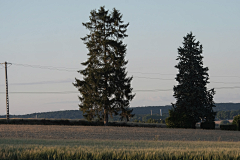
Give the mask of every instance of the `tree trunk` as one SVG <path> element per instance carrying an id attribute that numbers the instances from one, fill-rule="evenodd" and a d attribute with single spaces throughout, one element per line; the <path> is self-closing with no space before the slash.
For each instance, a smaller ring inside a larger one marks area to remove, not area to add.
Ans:
<path id="1" fill-rule="evenodd" d="M 108 126 L 108 112 L 105 108 L 104 111 L 104 126 Z"/>

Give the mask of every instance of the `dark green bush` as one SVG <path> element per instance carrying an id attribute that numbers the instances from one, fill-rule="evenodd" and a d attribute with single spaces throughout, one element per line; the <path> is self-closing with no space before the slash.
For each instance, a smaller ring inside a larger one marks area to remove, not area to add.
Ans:
<path id="1" fill-rule="evenodd" d="M 238 123 L 239 120 L 240 122 L 240 115 L 237 115 L 236 117 L 235 115 L 232 123 L 233 124 L 237 125 Z"/>
<path id="2" fill-rule="evenodd" d="M 215 122 L 211 122 L 205 121 L 207 122 L 203 122 L 200 124 L 200 128 L 205 129 L 215 129 Z"/>
<path id="3" fill-rule="evenodd" d="M 222 120 L 220 123 L 220 125 L 227 125 L 231 123 L 227 120 Z"/>
<path id="4" fill-rule="evenodd" d="M 220 129 L 223 130 L 237 130 L 237 125 L 233 124 L 229 124 L 231 125 L 220 125 Z"/>
<path id="5" fill-rule="evenodd" d="M 147 120 L 147 123 L 160 123 L 160 120 L 157 120 L 150 118 Z"/>
<path id="6" fill-rule="evenodd" d="M 193 117 L 191 117 L 185 114 L 179 113 L 178 113 L 172 109 L 170 110 L 169 111 L 169 117 L 165 120 L 167 127 L 172 128 L 195 128 L 195 125 Z"/>
<path id="7" fill-rule="evenodd" d="M 237 126 L 237 130 L 240 131 L 240 115 L 238 115 L 234 117 L 232 124 L 236 125 Z"/>
<path id="8" fill-rule="evenodd" d="M 92 126 L 102 126 L 104 125 L 103 122 L 97 121 L 78 120 L 57 119 L 10 119 L 8 123 L 6 119 L 0 119 L 0 124 L 18 124 L 33 125 L 75 125 Z M 139 124 L 134 123 L 118 122 L 109 122 L 109 126 L 117 126 L 134 127 L 149 127 L 151 128 L 159 127 L 161 128 L 166 126 L 164 125 L 160 125 L 155 123 L 150 124 L 138 123 Z"/>

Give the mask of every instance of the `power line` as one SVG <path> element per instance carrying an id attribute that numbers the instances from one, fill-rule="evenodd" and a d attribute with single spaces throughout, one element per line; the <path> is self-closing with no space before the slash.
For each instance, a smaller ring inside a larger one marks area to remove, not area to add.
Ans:
<path id="1" fill-rule="evenodd" d="M 240 88 L 240 86 L 236 86 L 232 87 L 217 87 L 214 89 L 235 89 Z"/>
<path id="2" fill-rule="evenodd" d="M 240 82 L 220 82 L 212 81 L 209 83 L 215 83 L 228 84 L 240 84 Z"/>
<path id="3" fill-rule="evenodd" d="M 151 74 L 164 75 L 177 75 L 175 74 L 169 74 L 157 73 L 153 73 L 139 72 L 128 72 L 130 73 L 134 73 L 147 74 Z"/>
<path id="4" fill-rule="evenodd" d="M 8 85 L 21 85 L 19 86 L 24 85 L 37 85 L 52 84 L 67 83 L 74 83 L 70 80 L 61 80 L 57 81 L 41 81 L 33 82 L 17 83 L 11 83 Z M 240 84 L 240 82 L 221 82 L 211 81 L 210 84 L 213 83 L 228 84 Z M 156 78 L 140 77 L 133 77 L 136 78 L 153 79 L 166 80 L 175 80 L 173 79 L 168 79 L 160 78 Z M 0 86 L 4 86 L 4 84 L 0 84 Z"/>
<path id="5" fill-rule="evenodd" d="M 153 79 L 166 80 L 175 80 L 173 79 L 169 79 L 159 78 L 149 77 L 145 77 L 133 76 L 133 78 L 137 78 L 148 79 Z"/>
<path id="6" fill-rule="evenodd" d="M 166 80 L 176 80 L 174 79 L 168 79 L 160 78 L 146 77 L 133 76 L 133 78 L 138 78 L 142 79 L 140 78 L 145 79 L 153 79 Z M 210 83 L 216 83 L 229 84 L 229 83 L 232 84 L 240 84 L 240 82 L 220 82 L 214 81 L 210 81 Z"/>
<path id="7" fill-rule="evenodd" d="M 153 73 L 149 72 L 130 72 L 128 73 L 133 73 L 146 74 L 151 74 L 164 75 L 177 75 L 175 74 L 166 74 L 160 73 L 154 72 L 156 73 L 151 72 Z M 240 78 L 240 76 L 230 76 L 232 75 L 228 76 L 222 76 L 216 75 L 218 76 L 209 76 L 212 77 L 235 77 Z"/>
<path id="8" fill-rule="evenodd" d="M 75 93 L 73 94 L 80 93 L 77 91 L 51 91 L 47 92 L 45 91 L 41 92 L 37 92 L 25 91 L 27 92 L 21 91 L 12 91 L 14 92 L 10 92 L 8 93 L 15 94 L 71 94 Z M 173 89 L 150 89 L 148 90 L 133 90 L 133 92 L 153 92 L 168 91 L 173 91 Z M 240 87 L 240 86 L 236 86 L 232 87 L 215 87 L 217 88 L 212 87 L 215 89 L 239 89 Z M 0 92 L 0 94 L 4 94 L 7 92 Z"/>
<path id="9" fill-rule="evenodd" d="M 36 68 L 43 69 L 53 70 L 62 71 L 73 72 L 77 72 L 77 68 L 58 67 L 52 66 L 33 65 L 28 64 L 24 64 L 12 63 L 14 65 L 26 67 Z M 158 78 L 152 77 L 148 77 L 134 76 L 134 78 L 144 79 L 161 80 L 167 80 L 171 81 L 175 79 Z M 212 81 L 209 83 L 213 83 L 230 84 L 239 84 L 240 82 L 222 82 Z M 149 74 L 167 75 L 173 75 L 175 74 L 170 74 L 154 73 L 137 72 L 129 72 L 132 73 Z M 240 77 L 238 76 L 211 76 L 214 77 Z M 33 84 L 35 83 L 39 83 L 44 84 L 44 82 L 29 82 Z M 19 85 L 18 84 L 15 84 L 15 85 Z M 48 83 L 47 81 L 46 84 Z M 21 85 L 23 84 L 19 84 L 20 85 Z M 28 84 L 29 86 L 29 83 Z"/>
<path id="10" fill-rule="evenodd" d="M 76 72 L 80 69 L 78 68 L 73 68 L 63 67 L 49 66 L 35 65 L 25 64 L 11 63 L 14 65 L 26 67 L 37 68 L 43 69 L 56 70 L 61 71 Z M 131 73 L 148 74 L 166 75 L 177 75 L 175 74 L 168 74 L 160 73 L 154 72 L 156 73 L 151 72 L 153 73 L 149 72 L 136 72 L 132 71 L 134 72 L 128 72 Z M 217 75 L 218 76 L 210 76 L 213 77 L 235 77 L 240 78 L 240 76 L 223 76 L 225 75 L 221 76 Z M 156 78 L 151 78 L 151 77 L 148 79 L 158 79 Z"/>
<path id="11" fill-rule="evenodd" d="M 10 92 L 8 93 L 15 94 L 66 94 L 79 93 L 75 91 L 62 91 L 56 92 L 58 91 L 52 92 L 29 92 L 31 91 L 27 92 L 29 91 L 24 92 L 20 92 L 16 91 L 18 92 Z M 5 92 L 0 92 L 0 94 L 5 94 Z"/>
<path id="12" fill-rule="evenodd" d="M 23 64 L 11 63 L 14 65 L 26 67 L 36 68 L 43 69 L 54 70 L 61 71 L 74 72 L 78 72 L 76 70 L 72 70 L 76 68 L 72 68 L 60 67 L 46 66 L 35 65 Z"/>
<path id="13" fill-rule="evenodd" d="M 8 85 L 37 85 L 52 84 L 67 83 L 74 83 L 70 80 L 60 80 L 58 81 L 41 81 L 33 82 L 17 83 L 11 83 Z M 213 83 L 228 84 L 240 84 L 240 82 L 221 82 L 211 81 L 210 84 Z M 175 80 L 173 79 L 168 79 L 160 78 L 156 78 L 140 77 L 133 77 L 136 78 L 153 79 L 166 80 Z M 1 84 L 0 86 L 4 86 L 4 84 Z"/>
<path id="14" fill-rule="evenodd" d="M 153 92 L 166 91 L 172 91 L 172 89 L 154 89 L 152 90 L 133 90 L 133 92 Z"/>
<path id="15" fill-rule="evenodd" d="M 35 65 L 25 64 L 11 63 L 15 65 L 30 67 L 41 68 L 46 68 L 46 69 L 50 68 L 63 69 L 69 69 L 67 70 L 74 69 L 78 69 L 80 68 L 75 68 L 63 67 L 49 66 Z"/>

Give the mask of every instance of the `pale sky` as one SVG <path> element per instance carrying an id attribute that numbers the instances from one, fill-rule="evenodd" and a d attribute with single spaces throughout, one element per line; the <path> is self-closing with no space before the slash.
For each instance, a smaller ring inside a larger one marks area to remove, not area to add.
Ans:
<path id="1" fill-rule="evenodd" d="M 89 31 L 82 26 L 82 22 L 89 22 L 90 10 L 98 9 L 102 6 L 111 11 L 114 7 L 122 13 L 124 22 L 130 22 L 127 33 L 130 36 L 123 41 L 127 46 L 127 54 L 126 58 L 129 62 L 127 66 L 128 75 L 133 77 L 132 86 L 136 95 L 131 103 L 131 107 L 169 105 L 174 102 L 172 87 L 177 84 L 175 80 L 177 71 L 174 67 L 177 63 L 177 47 L 182 46 L 183 36 L 192 31 L 196 38 L 203 46 L 203 64 L 209 68 L 210 80 L 209 88 L 216 88 L 215 103 L 228 102 L 240 103 L 240 9 L 240 1 L 234 0 L 229 1 L 223 0 L 202 1 L 184 0 L 167 1 L 155 0 L 148 1 L 138 0 L 124 0 L 120 1 L 108 0 L 91 0 L 87 1 L 73 0 L 68 1 L 62 0 L 44 0 L 40 1 L 32 0 L 25 1 L 21 0 L 0 0 L 0 63 L 6 62 L 13 63 L 8 69 L 10 114 L 24 114 L 28 113 L 78 109 L 78 93 L 73 84 L 75 77 L 81 80 L 82 76 L 76 72 L 84 67 L 79 63 L 86 61 L 88 52 L 80 37 L 84 37 Z M 3 65 L 0 69 L 0 115 L 6 114 L 5 90 L 5 71 Z M 22 92 L 65 92 L 69 92 L 65 94 L 53 94 L 35 93 L 27 94 Z"/>

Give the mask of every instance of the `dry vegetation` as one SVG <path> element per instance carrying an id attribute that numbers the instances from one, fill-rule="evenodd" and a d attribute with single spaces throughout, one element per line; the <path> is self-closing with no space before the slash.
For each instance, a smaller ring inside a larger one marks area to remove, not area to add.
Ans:
<path id="1" fill-rule="evenodd" d="M 240 141 L 240 132 L 236 131 L 209 130 L 195 129 L 181 129 L 159 128 L 151 128 L 129 127 L 115 127 L 93 126 L 71 126 L 49 125 L 0 125 L 0 138 L 13 138 L 36 139 L 88 139 L 111 140 L 147 140 L 185 141 L 231 141 L 235 142 Z"/>
<path id="2" fill-rule="evenodd" d="M 147 159 L 166 160 L 193 159 L 216 160 L 229 160 L 240 159 L 240 132 L 236 131 L 209 130 L 195 129 L 180 129 L 158 128 L 124 127 L 85 126 L 36 125 L 0 125 L 0 159 L 11 160 L 47 160 L 59 160 L 80 159 L 78 160 L 93 159 L 99 160 L 103 159 L 114 160 L 120 159 L 131 160 L 143 160 Z M 227 141 L 234 141 L 232 142 L 225 142 Z"/>
<path id="3" fill-rule="evenodd" d="M 89 159 L 100 160 L 104 159 L 113 160 L 121 160 L 119 159 L 131 160 L 188 160 L 192 159 L 197 160 L 197 159 L 206 160 L 240 160 L 240 142 L 222 142 L 200 141 L 153 141 L 131 140 L 103 140 L 75 139 L 70 140 L 68 139 L 61 140 L 53 139 L 34 139 L 0 138 L 0 159 L 11 160 L 59 160 L 70 160 L 74 159 L 83 160 Z"/>

